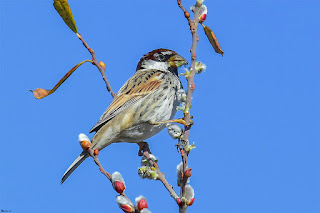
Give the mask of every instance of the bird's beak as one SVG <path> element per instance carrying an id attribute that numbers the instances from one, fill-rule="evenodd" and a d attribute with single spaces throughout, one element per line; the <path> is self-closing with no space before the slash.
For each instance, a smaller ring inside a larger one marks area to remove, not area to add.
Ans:
<path id="1" fill-rule="evenodd" d="M 186 60 L 186 59 L 179 55 L 175 55 L 169 58 L 169 63 L 172 68 L 172 66 L 181 67 L 183 65 L 185 65 L 189 63 Z"/>

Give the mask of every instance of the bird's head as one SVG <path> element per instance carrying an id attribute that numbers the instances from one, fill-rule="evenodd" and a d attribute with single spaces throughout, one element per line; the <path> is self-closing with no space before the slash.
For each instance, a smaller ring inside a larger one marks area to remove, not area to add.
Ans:
<path id="1" fill-rule="evenodd" d="M 155 69 L 163 71 L 170 71 L 177 75 L 178 75 L 178 73 L 177 68 L 183 65 L 186 65 L 187 63 L 186 59 L 179 55 L 174 51 L 167 49 L 157 49 L 148 53 L 141 58 L 137 66 L 137 71 L 143 69 Z"/>

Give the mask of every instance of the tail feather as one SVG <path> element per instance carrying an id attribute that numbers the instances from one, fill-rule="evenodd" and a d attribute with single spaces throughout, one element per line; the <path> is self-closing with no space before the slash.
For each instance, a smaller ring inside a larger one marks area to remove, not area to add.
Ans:
<path id="1" fill-rule="evenodd" d="M 64 174 L 61 181 L 61 184 L 66 180 L 79 165 L 88 157 L 89 157 L 88 153 L 85 151 L 83 152 L 82 152 L 70 166 Z"/>

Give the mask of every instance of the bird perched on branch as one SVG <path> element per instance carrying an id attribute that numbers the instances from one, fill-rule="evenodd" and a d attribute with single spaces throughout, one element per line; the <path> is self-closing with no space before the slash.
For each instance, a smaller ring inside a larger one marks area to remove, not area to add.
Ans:
<path id="1" fill-rule="evenodd" d="M 173 118 L 176 112 L 176 108 L 180 103 L 180 98 L 182 87 L 178 74 L 178 67 L 188 64 L 186 60 L 175 52 L 167 49 L 156 49 L 143 56 L 137 65 L 136 72 L 120 89 L 110 105 L 102 115 L 98 123 L 89 132 L 96 132 L 91 141 L 91 146 L 94 151 L 96 149 L 101 150 L 112 143 L 125 142 L 139 143 L 147 139 L 160 132 L 166 125 L 160 122 L 168 120 Z M 63 183 L 70 175 L 89 155 L 87 151 L 83 151 L 67 170 L 62 178 L 61 183 Z"/>

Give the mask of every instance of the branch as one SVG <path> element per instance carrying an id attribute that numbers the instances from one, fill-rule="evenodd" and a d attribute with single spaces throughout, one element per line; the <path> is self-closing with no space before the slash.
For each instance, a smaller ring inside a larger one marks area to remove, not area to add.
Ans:
<path id="1" fill-rule="evenodd" d="M 120 208 L 125 212 L 135 212 L 135 208 L 133 202 L 128 198 L 124 192 L 125 186 L 124 187 L 124 182 L 119 172 L 118 175 L 120 175 L 122 182 L 120 186 L 118 185 L 117 184 L 118 181 L 116 176 L 112 175 L 105 170 L 102 166 L 99 160 L 98 156 L 99 152 L 97 149 L 93 151 L 91 147 L 90 146 L 87 150 L 87 152 L 94 160 L 94 161 L 99 168 L 100 172 L 106 176 L 109 180 L 112 185 L 112 187 L 121 195 L 117 196 L 117 202 Z M 148 208 L 147 203 L 144 197 L 140 196 L 141 197 L 139 203 L 142 202 L 143 208 Z M 111 180 L 113 179 L 114 176 L 115 178 L 115 180 Z"/>
<path id="2" fill-rule="evenodd" d="M 164 174 L 161 172 L 157 163 L 152 160 L 154 159 L 151 158 L 149 153 L 151 153 L 149 149 L 149 146 L 147 142 L 143 142 L 139 144 L 142 151 L 143 156 L 147 158 L 149 162 L 156 170 L 157 176 L 158 174 L 158 179 L 162 182 L 164 186 L 169 192 L 171 197 L 177 202 L 178 202 L 179 197 L 173 189 L 172 185 L 169 184 L 166 179 Z"/>
<path id="3" fill-rule="evenodd" d="M 182 10 L 188 22 L 192 36 L 192 43 L 190 51 L 191 53 L 191 73 L 187 77 L 188 85 L 186 103 L 186 107 L 190 108 L 192 104 L 192 98 L 194 90 L 194 77 L 196 73 L 196 67 L 195 69 L 196 61 L 196 51 L 198 40 L 199 40 L 197 32 L 199 21 L 199 11 L 201 4 L 197 0 L 194 10 L 194 17 L 192 21 L 189 14 L 186 10 L 182 4 L 181 0 L 177 0 L 178 5 Z M 186 145 L 189 145 L 188 140 L 189 142 L 189 136 L 191 127 L 190 110 L 184 110 L 184 118 L 185 122 L 190 125 L 185 126 L 185 130 L 182 139 L 182 145 L 180 149 L 183 165 L 183 169 L 182 174 L 184 175 L 186 170 L 187 170 L 189 150 L 186 150 Z M 182 203 L 179 207 L 179 213 L 185 213 L 188 206 L 185 200 L 186 192 L 187 178 L 184 176 L 182 180 L 180 195 Z"/>
<path id="4" fill-rule="evenodd" d="M 98 154 L 93 151 L 91 147 L 90 146 L 87 150 L 87 151 L 91 158 L 92 157 L 94 161 L 99 168 L 100 172 L 106 176 L 112 184 L 112 178 L 111 174 L 106 171 L 101 164 L 98 157 Z M 122 195 L 128 199 L 129 199 L 123 191 L 122 193 L 119 193 Z"/>
<path id="5" fill-rule="evenodd" d="M 88 43 L 84 40 L 80 33 L 77 33 L 78 38 L 80 39 L 85 47 L 90 53 L 92 55 L 92 59 L 93 63 L 99 70 L 102 76 L 104 81 L 105 81 L 107 89 L 111 94 L 113 98 L 114 98 L 116 94 L 114 93 L 108 80 L 105 74 L 105 65 L 102 61 L 98 62 L 96 58 L 95 53 L 93 49 L 89 47 Z"/>
<path id="6" fill-rule="evenodd" d="M 90 146 L 87 151 L 90 156 L 94 159 L 94 161 L 99 168 L 101 173 L 105 175 L 110 181 L 111 183 L 112 181 L 111 174 L 105 171 L 105 170 L 102 166 L 99 160 L 98 155 L 94 154 L 94 152 Z"/>
<path id="7" fill-rule="evenodd" d="M 53 89 L 49 90 L 38 88 L 34 90 L 29 90 L 35 95 L 33 96 L 37 99 L 41 99 L 53 93 L 61 86 L 63 82 L 67 80 L 76 69 L 84 63 L 86 62 L 90 62 L 98 68 L 106 84 L 106 86 L 108 90 L 111 94 L 113 98 L 117 95 L 112 91 L 112 90 L 111 86 L 105 74 L 105 65 L 102 61 L 98 62 L 96 58 L 94 50 L 92 48 L 91 49 L 87 43 L 79 33 L 76 33 L 78 37 L 82 42 L 85 47 L 89 51 L 92 56 L 92 60 L 85 60 L 81 62 L 75 66 L 55 85 Z"/>

